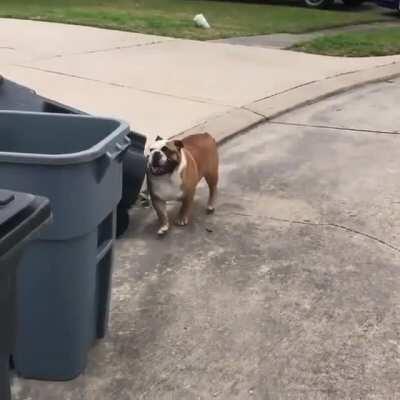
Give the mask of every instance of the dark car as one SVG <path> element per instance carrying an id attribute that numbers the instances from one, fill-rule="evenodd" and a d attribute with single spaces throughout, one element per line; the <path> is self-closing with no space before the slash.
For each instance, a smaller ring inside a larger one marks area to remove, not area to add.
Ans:
<path id="1" fill-rule="evenodd" d="M 377 0 L 377 3 L 379 6 L 391 9 L 394 9 L 399 11 L 400 7 L 400 0 Z"/>
<path id="2" fill-rule="evenodd" d="M 330 6 L 334 3 L 334 0 L 303 0 L 306 6 L 312 8 L 326 8 Z M 360 5 L 365 1 L 363 0 L 342 0 L 342 1 L 346 6 L 351 7 L 356 7 Z"/>

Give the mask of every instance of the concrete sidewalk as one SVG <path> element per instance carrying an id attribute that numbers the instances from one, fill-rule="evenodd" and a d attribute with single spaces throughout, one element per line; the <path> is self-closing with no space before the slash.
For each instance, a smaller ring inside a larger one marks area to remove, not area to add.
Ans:
<path id="1" fill-rule="evenodd" d="M 332 36 L 343 33 L 354 32 L 365 32 L 377 30 L 384 28 L 389 28 L 398 27 L 398 21 L 389 21 L 387 22 L 380 22 L 360 24 L 326 29 L 299 34 L 287 33 L 281 33 L 253 36 L 237 37 L 213 40 L 215 42 L 248 46 L 281 49 L 288 49 L 294 45 L 303 42 L 312 40 L 324 36 Z"/>
<path id="2" fill-rule="evenodd" d="M 213 120 L 216 126 L 230 124 L 230 131 L 245 128 L 266 118 L 273 98 L 285 108 L 287 94 L 292 93 L 290 104 L 301 103 L 315 88 L 316 83 L 330 81 L 331 92 L 338 86 L 333 79 L 344 77 L 350 87 L 357 70 L 368 78 L 370 72 L 376 74 L 377 67 L 389 68 L 385 76 L 399 71 L 400 56 L 357 59 L 337 58 L 296 53 L 282 50 L 267 49 L 208 42 L 191 41 L 86 27 L 40 22 L 0 19 L 0 73 L 6 77 L 31 87 L 41 94 L 91 113 L 118 117 L 127 120 L 133 128 L 151 138 L 158 134 L 166 136 L 175 135 Z"/>

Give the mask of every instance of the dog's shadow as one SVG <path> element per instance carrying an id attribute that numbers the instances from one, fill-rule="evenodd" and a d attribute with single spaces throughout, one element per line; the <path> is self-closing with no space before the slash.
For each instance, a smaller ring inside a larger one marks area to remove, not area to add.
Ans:
<path id="1" fill-rule="evenodd" d="M 165 235 L 161 236 L 157 235 L 157 231 L 159 227 L 159 222 L 152 205 L 144 206 L 137 204 L 130 210 L 129 215 L 130 220 L 128 229 L 121 237 L 122 240 L 134 239 L 139 238 L 143 240 L 163 240 L 175 235 L 176 236 L 183 234 L 192 235 L 204 230 L 208 231 L 212 228 L 207 227 L 207 223 L 212 223 L 212 214 L 208 215 L 206 211 L 206 205 L 208 192 L 204 184 L 199 188 L 194 201 L 192 215 L 191 219 L 188 225 L 184 226 L 177 226 L 174 222 L 178 215 L 181 205 L 179 202 L 171 202 L 167 207 L 169 219 L 171 224 L 171 228 Z"/>
<path id="2" fill-rule="evenodd" d="M 157 232 L 159 228 L 159 222 L 155 212 L 151 206 L 147 207 L 135 207 L 131 209 L 129 214 L 130 220 L 129 226 L 126 232 L 121 236 L 121 240 L 131 240 L 139 238 L 143 240 L 165 240 L 174 235 L 179 235 L 183 233 L 188 234 L 194 234 L 199 230 L 199 226 L 204 222 L 204 218 L 209 217 L 206 212 L 204 205 L 199 202 L 195 201 L 193 209 L 192 217 L 188 225 L 184 226 L 177 226 L 174 222 L 179 213 L 180 205 L 178 204 L 174 204 L 168 205 L 168 213 L 171 225 L 169 231 L 164 235 L 158 235 Z"/>

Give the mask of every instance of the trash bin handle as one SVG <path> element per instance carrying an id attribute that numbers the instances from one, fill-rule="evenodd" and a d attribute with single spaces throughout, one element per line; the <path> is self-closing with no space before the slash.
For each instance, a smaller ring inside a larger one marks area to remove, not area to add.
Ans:
<path id="1" fill-rule="evenodd" d="M 124 154 L 131 144 L 131 139 L 127 136 L 125 136 L 124 139 L 124 143 L 117 143 L 115 144 L 115 148 L 118 149 L 114 152 L 108 152 L 106 153 L 108 158 L 113 161 L 117 159 L 122 157 L 123 153 Z"/>

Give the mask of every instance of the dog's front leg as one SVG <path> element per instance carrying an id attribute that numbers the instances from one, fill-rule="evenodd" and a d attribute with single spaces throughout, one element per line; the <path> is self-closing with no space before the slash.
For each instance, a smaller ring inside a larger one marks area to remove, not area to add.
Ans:
<path id="1" fill-rule="evenodd" d="M 182 202 L 182 205 L 180 209 L 178 217 L 175 222 L 178 226 L 184 226 L 188 224 L 192 209 L 194 198 L 194 192 L 190 191 L 192 192 L 187 193 L 184 198 Z"/>
<path id="2" fill-rule="evenodd" d="M 169 229 L 169 221 L 167 211 L 166 202 L 162 200 L 158 199 L 153 199 L 153 205 L 159 219 L 160 223 L 160 227 L 158 231 L 158 235 L 164 235 Z"/>

